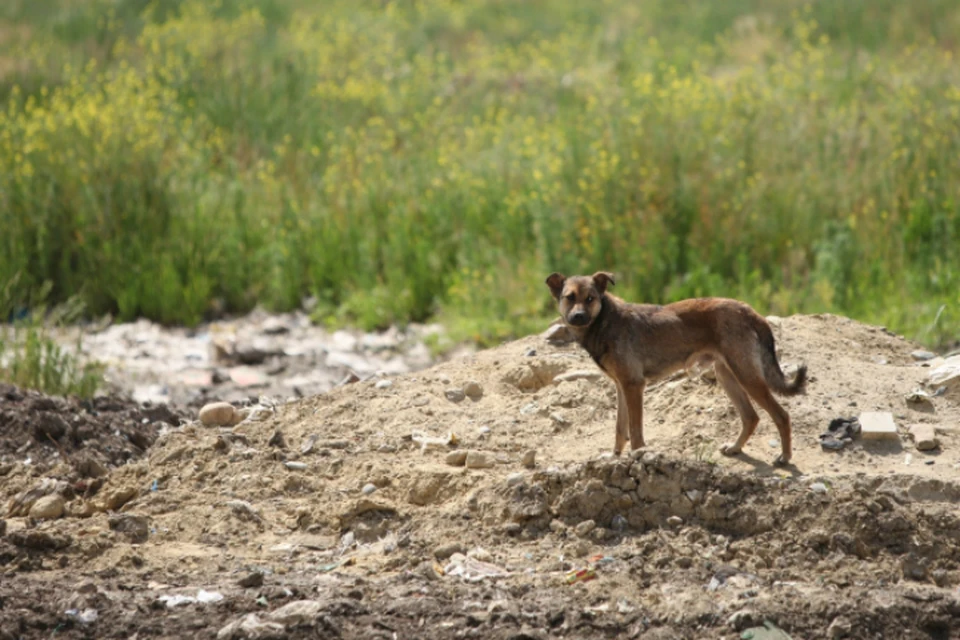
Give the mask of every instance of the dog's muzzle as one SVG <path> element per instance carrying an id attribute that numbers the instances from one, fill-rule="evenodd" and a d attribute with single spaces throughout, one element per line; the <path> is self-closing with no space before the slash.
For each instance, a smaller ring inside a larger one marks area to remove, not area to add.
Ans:
<path id="1" fill-rule="evenodd" d="M 583 312 L 579 312 L 572 314 L 568 317 L 568 321 L 571 325 L 576 326 L 583 326 L 589 324 L 589 317 L 587 313 Z"/>

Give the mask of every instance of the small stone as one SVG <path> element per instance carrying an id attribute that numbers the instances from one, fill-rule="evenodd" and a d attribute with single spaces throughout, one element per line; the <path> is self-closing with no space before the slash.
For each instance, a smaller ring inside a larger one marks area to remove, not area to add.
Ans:
<path id="1" fill-rule="evenodd" d="M 371 483 L 367 483 L 369 484 L 364 485 L 361 491 L 363 495 L 370 495 L 376 491 L 377 487 Z"/>
<path id="2" fill-rule="evenodd" d="M 375 386 L 376 389 L 387 389 L 393 386 L 393 380 L 381 380 L 376 383 Z"/>
<path id="3" fill-rule="evenodd" d="M 812 484 L 808 488 L 815 493 L 823 494 L 827 493 L 827 487 L 824 483 L 820 482 L 816 482 Z"/>
<path id="4" fill-rule="evenodd" d="M 543 335 L 547 342 L 556 345 L 560 345 L 567 344 L 574 341 L 575 337 L 569 327 L 564 324 L 555 324 L 550 327 Z"/>
<path id="5" fill-rule="evenodd" d="M 526 468 L 531 469 L 536 466 L 536 450 L 531 449 L 523 453 L 522 460 L 522 465 Z"/>
<path id="6" fill-rule="evenodd" d="M 595 520 L 586 520 L 579 523 L 575 526 L 575 531 L 578 536 L 584 537 L 590 534 L 597 526 Z"/>
<path id="7" fill-rule="evenodd" d="M 264 581 L 264 574 L 262 571 L 256 570 L 241 578 L 238 582 L 238 586 L 245 588 L 257 588 L 263 585 Z"/>
<path id="8" fill-rule="evenodd" d="M 671 516 L 667 518 L 667 524 L 672 527 L 680 527 L 683 523 L 683 519 L 678 516 Z"/>
<path id="9" fill-rule="evenodd" d="M 569 425 L 570 423 L 562 413 L 556 412 L 552 412 L 549 417 L 552 421 L 561 426 Z"/>
<path id="10" fill-rule="evenodd" d="M 64 512 L 65 502 L 61 496 L 55 494 L 39 498 L 30 508 L 29 517 L 40 520 L 51 520 L 56 519 L 62 516 Z"/>
<path id="11" fill-rule="evenodd" d="M 494 558 L 492 554 L 484 548 L 480 547 L 477 547 L 467 552 L 467 557 L 472 558 L 481 562 L 493 562 Z"/>
<path id="12" fill-rule="evenodd" d="M 517 472 L 509 475 L 506 480 L 508 487 L 514 487 L 524 482 L 525 476 L 522 472 Z"/>
<path id="13" fill-rule="evenodd" d="M 537 350 L 533 348 L 531 348 L 526 351 L 524 355 L 527 357 L 533 357 L 537 355 Z"/>
<path id="14" fill-rule="evenodd" d="M 909 431 L 915 443 L 917 450 L 922 451 L 930 451 L 936 449 L 941 445 L 936 435 L 935 429 L 932 425 L 924 424 L 915 424 L 910 427 Z"/>
<path id="15" fill-rule="evenodd" d="M 727 620 L 727 624 L 736 631 L 741 631 L 750 626 L 758 622 L 758 618 L 755 612 L 748 609 L 734 612 Z"/>
<path id="16" fill-rule="evenodd" d="M 464 466 L 468 455 L 466 451 L 462 450 L 455 450 L 448 453 L 445 459 L 446 464 L 457 467 Z"/>
<path id="17" fill-rule="evenodd" d="M 268 441 L 268 446 L 284 449 L 287 447 L 283 434 L 280 430 L 275 430 Z"/>
<path id="18" fill-rule="evenodd" d="M 321 602 L 312 600 L 301 600 L 291 602 L 268 614 L 267 618 L 273 621 L 286 626 L 296 626 L 308 624 L 313 624 L 323 609 L 323 605 Z"/>
<path id="19" fill-rule="evenodd" d="M 122 515 L 112 516 L 109 520 L 110 529 L 126 536 L 129 541 L 136 544 L 140 544 L 147 541 L 149 534 L 149 525 L 146 517 L 132 514 L 120 514 Z"/>
<path id="20" fill-rule="evenodd" d="M 861 437 L 865 440 L 899 440 L 898 432 L 891 413 L 887 412 L 864 412 L 859 416 L 859 420 L 861 427 Z"/>
<path id="21" fill-rule="evenodd" d="M 466 454 L 465 463 L 466 467 L 470 469 L 482 469 L 494 467 L 494 461 L 485 453 L 477 451 L 471 451 Z"/>
<path id="22" fill-rule="evenodd" d="M 455 542 L 442 545 L 438 547 L 434 550 L 434 555 L 436 559 L 442 561 L 448 559 L 457 553 L 461 554 L 465 553 L 465 547 L 460 543 Z"/>
<path id="23" fill-rule="evenodd" d="M 463 401 L 467 397 L 462 389 L 452 388 L 454 389 L 448 389 L 444 392 L 446 399 L 454 403 L 458 403 Z"/>
<path id="24" fill-rule="evenodd" d="M 937 357 L 935 353 L 925 350 L 916 350 L 911 352 L 911 356 L 914 360 L 919 361 L 927 361 Z"/>
<path id="25" fill-rule="evenodd" d="M 339 382 L 338 382 L 337 386 L 343 386 L 355 383 L 360 381 L 360 377 L 353 371 L 349 371 L 345 377 Z"/>
<path id="26" fill-rule="evenodd" d="M 279 318 L 273 317 L 268 319 L 267 319 L 262 328 L 262 332 L 267 335 L 278 335 L 288 333 L 290 329 L 289 325 L 283 320 Z"/>
<path id="27" fill-rule="evenodd" d="M 555 383 L 580 380 L 586 380 L 592 382 L 599 380 L 603 377 L 603 373 L 596 370 L 575 370 L 557 376 L 553 379 Z"/>
<path id="28" fill-rule="evenodd" d="M 294 470 L 306 470 L 309 466 L 305 463 L 294 461 L 289 461 L 284 463 L 284 465 L 287 469 Z"/>
<path id="29" fill-rule="evenodd" d="M 468 381 L 463 388 L 463 393 L 472 400 L 476 401 L 482 398 L 484 392 L 482 386 L 475 381 Z"/>
<path id="30" fill-rule="evenodd" d="M 224 402 L 217 402 L 205 405 L 200 411 L 199 416 L 200 421 L 204 426 L 219 427 L 232 427 L 239 423 L 243 418 L 232 404 Z"/>
<path id="31" fill-rule="evenodd" d="M 828 628 L 828 635 L 831 640 L 839 640 L 850 635 L 852 631 L 852 624 L 849 619 L 843 616 L 839 616 L 831 622 Z"/>

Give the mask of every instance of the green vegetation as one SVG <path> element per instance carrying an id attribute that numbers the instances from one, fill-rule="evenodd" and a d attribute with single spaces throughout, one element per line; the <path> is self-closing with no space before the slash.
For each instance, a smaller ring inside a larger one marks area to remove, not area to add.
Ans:
<path id="1" fill-rule="evenodd" d="M 620 276 L 615 292 L 632 300 L 661 301 L 706 294 L 743 297 L 764 313 L 833 311 L 888 326 L 935 346 L 956 338 L 960 329 L 960 68 L 953 54 L 960 28 L 960 4 L 946 0 L 819 0 L 596 0 L 380 0 L 253 0 L 217 3 L 198 0 L 6 0 L 0 12 L 0 282 L 15 281 L 12 298 L 21 304 L 50 282 L 53 302 L 79 295 L 90 312 L 195 324 L 215 306 L 241 312 L 258 303 L 285 310 L 314 294 L 320 320 L 371 327 L 438 316 L 459 336 L 488 341 L 540 329 L 553 311 L 543 279 L 552 271 L 615 270 Z"/>
<path id="2" fill-rule="evenodd" d="M 43 304 L 34 304 L 32 311 L 23 314 L 10 326 L 0 326 L 0 381 L 5 382 L 55 395 L 74 395 L 83 398 L 92 397 L 103 382 L 103 367 L 96 363 L 82 362 L 78 355 L 81 345 L 78 338 L 75 350 L 64 349 L 51 333 L 59 326 L 77 320 L 82 307 L 75 298 L 48 312 Z M 0 289 L 0 312 L 6 318 L 19 310 L 9 302 L 9 294 L 15 283 L 15 279 Z M 47 291 L 41 290 L 38 302 L 42 300 Z"/>

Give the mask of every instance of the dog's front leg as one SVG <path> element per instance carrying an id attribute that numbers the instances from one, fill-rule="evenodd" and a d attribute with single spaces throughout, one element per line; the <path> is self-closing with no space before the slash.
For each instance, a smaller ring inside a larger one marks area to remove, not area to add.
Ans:
<path id="1" fill-rule="evenodd" d="M 622 386 L 629 415 L 629 434 L 632 450 L 636 450 L 645 446 L 643 435 L 643 396 L 645 385 L 643 381 L 636 383 L 626 383 Z"/>
<path id="2" fill-rule="evenodd" d="M 616 385 L 618 406 L 617 411 L 616 428 L 614 453 L 617 457 L 621 454 L 629 436 L 629 413 L 625 398 L 625 394 L 619 381 L 614 379 Z"/>

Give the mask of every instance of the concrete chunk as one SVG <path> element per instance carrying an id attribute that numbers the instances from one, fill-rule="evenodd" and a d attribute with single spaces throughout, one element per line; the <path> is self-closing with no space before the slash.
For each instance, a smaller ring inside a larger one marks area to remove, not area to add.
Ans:
<path id="1" fill-rule="evenodd" d="M 915 424 L 910 427 L 909 431 L 915 443 L 916 448 L 920 451 L 928 451 L 937 449 L 939 446 L 939 441 L 936 436 L 935 429 L 932 425 L 924 424 Z"/>
<path id="2" fill-rule="evenodd" d="M 891 413 L 887 412 L 863 412 L 859 417 L 859 421 L 861 425 L 861 437 L 865 440 L 899 440 L 899 435 Z"/>

